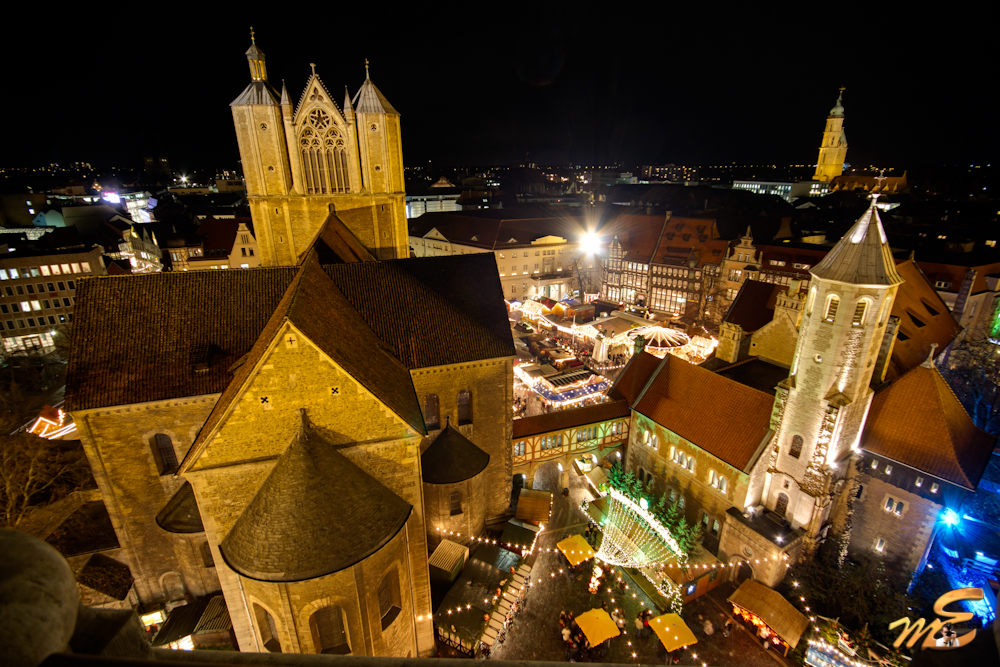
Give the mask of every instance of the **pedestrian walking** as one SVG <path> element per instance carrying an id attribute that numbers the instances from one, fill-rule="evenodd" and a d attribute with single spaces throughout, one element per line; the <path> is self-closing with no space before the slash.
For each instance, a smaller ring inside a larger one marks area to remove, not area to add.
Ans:
<path id="1" fill-rule="evenodd" d="M 731 619 L 727 619 L 723 627 L 723 634 L 725 638 L 728 638 L 731 630 L 733 626 L 733 623 Z"/>
<path id="2" fill-rule="evenodd" d="M 712 636 L 714 633 L 714 627 L 711 621 L 706 619 L 703 626 L 703 630 L 706 636 Z"/>
<path id="3" fill-rule="evenodd" d="M 644 627 L 643 619 L 641 613 L 637 615 L 634 623 L 635 627 L 635 637 L 636 639 L 640 638 L 642 632 Z"/>

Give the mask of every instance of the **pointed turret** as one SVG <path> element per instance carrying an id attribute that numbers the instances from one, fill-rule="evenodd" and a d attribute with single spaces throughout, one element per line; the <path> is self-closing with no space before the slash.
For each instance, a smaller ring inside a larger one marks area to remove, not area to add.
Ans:
<path id="1" fill-rule="evenodd" d="M 345 94 L 343 110 L 346 118 L 352 119 L 354 115 L 354 110 L 350 95 L 349 90 L 347 86 L 345 86 Z"/>
<path id="2" fill-rule="evenodd" d="M 246 53 L 249 63 L 251 74 L 252 81 L 267 81 L 265 62 L 265 55 L 255 43 L 255 33 L 251 26 L 251 36 L 252 44 Z"/>
<path id="3" fill-rule="evenodd" d="M 279 103 L 277 95 L 273 88 L 268 84 L 265 64 L 266 58 L 262 50 L 256 45 L 254 31 L 251 27 L 251 46 L 246 52 L 251 74 L 251 82 L 239 97 L 231 103 L 231 106 L 252 105 L 272 105 L 277 106 Z"/>
<path id="4" fill-rule="evenodd" d="M 366 78 L 359 91 L 354 98 L 353 103 L 358 113 L 368 113 L 400 115 L 370 79 L 369 64 L 367 60 L 365 61 L 366 73 Z"/>
<path id="5" fill-rule="evenodd" d="M 282 106 L 291 106 L 290 98 L 287 87 L 284 80 L 282 80 L 281 103 Z"/>
<path id="6" fill-rule="evenodd" d="M 873 194 L 871 205 L 848 232 L 809 273 L 819 278 L 858 285 L 897 285 L 905 282 L 897 271 L 890 247 L 876 207 L 877 194 Z"/>

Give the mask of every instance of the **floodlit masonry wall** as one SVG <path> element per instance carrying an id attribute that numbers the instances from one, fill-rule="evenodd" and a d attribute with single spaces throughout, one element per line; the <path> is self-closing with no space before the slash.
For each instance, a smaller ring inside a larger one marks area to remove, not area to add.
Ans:
<path id="1" fill-rule="evenodd" d="M 856 483 L 861 486 L 860 497 L 854 500 L 850 539 L 850 550 L 874 552 L 879 539 L 886 540 L 882 558 L 887 562 L 905 568 L 907 572 L 914 572 L 923 564 L 942 505 L 908 492 L 864 473 L 857 475 Z M 890 496 L 895 503 L 903 502 L 904 506 L 901 514 L 884 510 Z"/>
<path id="2" fill-rule="evenodd" d="M 491 460 L 483 473 L 486 524 L 501 520 L 508 513 L 512 483 L 512 450 L 511 446 L 513 391 L 513 372 L 511 359 L 488 360 L 411 370 L 410 374 L 426 421 L 426 395 L 437 394 L 439 403 L 440 428 L 433 431 L 421 444 L 421 453 L 448 423 L 446 417 L 450 417 L 451 426 L 489 455 Z M 458 392 L 467 389 L 471 394 L 471 424 L 460 424 L 458 418 Z"/>
<path id="3" fill-rule="evenodd" d="M 726 511 L 732 506 L 743 507 L 750 477 L 709 454 L 700 448 L 644 416 L 633 411 L 626 470 L 630 470 L 638 477 L 640 471 L 653 474 L 653 487 L 656 497 L 669 493 L 671 489 L 685 497 L 684 517 L 693 525 L 702 525 L 703 515 L 708 515 L 708 527 L 704 532 L 703 544 L 714 553 L 719 545 L 719 539 L 727 521 Z M 670 459 L 670 450 L 672 446 L 695 460 L 693 473 Z M 723 493 L 709 484 L 709 470 L 713 470 L 727 481 L 727 491 Z M 647 431 L 658 437 L 658 448 L 644 444 L 643 433 Z M 711 527 L 716 519 L 721 527 L 717 534 L 711 533 Z"/>
<path id="4" fill-rule="evenodd" d="M 279 583 L 257 581 L 237 575 L 252 617 L 255 603 L 266 610 L 275 620 L 283 653 L 319 653 L 310 625 L 310 616 L 323 607 L 337 606 L 343 609 L 351 655 L 358 656 L 410 657 L 417 655 L 416 631 L 411 594 L 411 583 L 407 561 L 407 529 L 405 526 L 393 539 L 377 552 L 356 565 L 326 576 L 301 582 Z M 379 609 L 378 588 L 383 576 L 394 570 L 399 578 L 399 592 L 400 612 L 383 631 Z M 242 651 L 267 652 L 260 642 L 260 630 L 255 617 L 253 625 L 253 644 L 240 646 Z"/>
<path id="5" fill-rule="evenodd" d="M 470 537 L 481 536 L 485 531 L 485 500 L 488 483 L 485 470 L 471 479 L 453 484 L 423 484 L 428 531 L 428 545 L 432 552 L 445 537 L 444 533 L 451 531 L 462 536 L 448 535 L 445 539 L 464 544 L 471 543 Z M 455 492 L 459 492 L 461 500 L 461 512 L 453 515 L 451 507 L 451 495 Z"/>
<path id="6" fill-rule="evenodd" d="M 155 434 L 162 433 L 171 437 L 178 462 L 182 459 L 217 399 L 217 395 L 203 396 L 76 412 L 72 413 L 90 465 L 122 548 L 118 558 L 130 566 L 139 600 L 144 604 L 153 606 L 218 591 L 220 586 L 215 568 L 205 566 L 201 549 L 206 537 L 205 533 L 175 534 L 163 530 L 155 521 L 156 516 L 185 481 L 172 474 L 160 475 L 150 442 Z"/>
<path id="7" fill-rule="evenodd" d="M 419 438 L 407 425 L 303 336 L 286 324 L 234 403 L 233 409 L 186 476 L 192 482 L 211 546 L 219 563 L 218 547 L 299 429 L 299 409 L 305 409 L 311 424 L 352 462 L 413 506 L 409 533 L 410 573 L 416 614 L 428 619 L 418 624 L 418 641 L 422 655 L 433 647 L 430 588 L 419 459 Z M 253 646 L 249 621 L 235 575 L 228 568 L 219 567 L 219 573 L 240 646 Z"/>

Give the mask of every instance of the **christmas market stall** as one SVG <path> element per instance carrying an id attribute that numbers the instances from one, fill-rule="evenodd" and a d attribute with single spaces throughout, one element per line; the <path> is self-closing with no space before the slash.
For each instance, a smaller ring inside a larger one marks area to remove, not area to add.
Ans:
<path id="1" fill-rule="evenodd" d="M 548 522 L 551 516 L 552 506 L 552 493 L 545 491 L 521 488 L 519 494 L 515 517 L 516 519 L 537 525 Z"/>
<path id="2" fill-rule="evenodd" d="M 520 610 L 530 578 L 531 567 L 522 563 L 516 554 L 495 545 L 482 545 L 475 551 L 461 575 L 445 597 L 434 616 L 435 633 L 439 641 L 470 656 L 477 656 L 496 642 L 502 642 L 512 619 Z"/>
<path id="3" fill-rule="evenodd" d="M 538 535 L 542 527 L 515 518 L 508 521 L 505 525 L 504 530 L 499 541 L 503 547 L 524 557 L 532 552 Z"/>
<path id="4" fill-rule="evenodd" d="M 757 636 L 787 656 L 789 651 L 795 648 L 809 624 L 809 619 L 802 614 L 778 592 L 752 580 L 748 579 L 730 596 L 729 601 L 733 606 L 734 617 L 754 626 Z"/>
<path id="5" fill-rule="evenodd" d="M 654 618 L 649 621 L 650 625 L 665 648 L 669 652 L 696 644 L 697 640 L 694 634 L 680 616 L 674 613 L 668 613 Z"/>
<path id="6" fill-rule="evenodd" d="M 571 566 L 575 566 L 591 558 L 595 555 L 594 549 L 590 546 L 581 534 L 575 534 L 557 543 L 556 545 L 566 558 Z"/>
<path id="7" fill-rule="evenodd" d="M 601 608 L 594 608 L 577 616 L 575 620 L 577 624 L 586 637 L 591 646 L 595 647 L 611 638 L 618 637 L 621 633 L 616 624 L 607 611 Z"/>
<path id="8" fill-rule="evenodd" d="M 446 539 L 442 539 L 428 561 L 428 565 L 432 582 L 447 585 L 453 583 L 460 575 L 469 557 L 469 548 L 465 546 Z"/>

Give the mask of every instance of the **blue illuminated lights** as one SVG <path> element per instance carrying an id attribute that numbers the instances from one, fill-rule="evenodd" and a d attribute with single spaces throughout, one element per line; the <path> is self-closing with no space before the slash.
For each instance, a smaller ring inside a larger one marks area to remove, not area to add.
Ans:
<path id="1" fill-rule="evenodd" d="M 942 514 L 942 519 L 944 523 L 951 526 L 955 526 L 959 524 L 962 518 L 954 511 L 950 509 L 946 509 Z"/>

